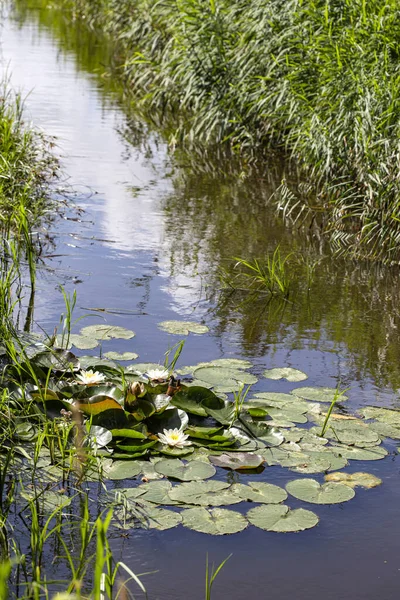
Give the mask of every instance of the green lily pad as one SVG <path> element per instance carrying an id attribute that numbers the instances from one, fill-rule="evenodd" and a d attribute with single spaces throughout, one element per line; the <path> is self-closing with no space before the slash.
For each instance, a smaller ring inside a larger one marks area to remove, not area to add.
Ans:
<path id="1" fill-rule="evenodd" d="M 400 427 L 400 410 L 389 409 L 385 408 L 375 407 L 364 407 L 359 412 L 367 419 L 374 419 L 381 422 Z"/>
<path id="2" fill-rule="evenodd" d="M 244 501 L 256 502 L 266 504 L 278 504 L 287 499 L 287 492 L 282 488 L 274 484 L 252 481 L 247 483 L 247 485 L 239 483 L 233 484 L 231 488 L 231 491 L 237 494 Z"/>
<path id="3" fill-rule="evenodd" d="M 104 475 L 106 479 L 117 480 L 130 479 L 139 475 L 141 471 L 141 467 L 137 462 L 133 461 L 113 461 L 112 465 L 104 470 Z"/>
<path id="4" fill-rule="evenodd" d="M 206 417 L 207 413 L 202 404 L 206 399 L 210 399 L 212 403 L 211 406 L 217 405 L 214 407 L 223 406 L 225 405 L 218 399 L 212 391 L 206 388 L 198 386 L 191 386 L 175 394 L 172 399 L 172 404 L 186 412 L 200 416 Z"/>
<path id="5" fill-rule="evenodd" d="M 172 489 L 172 485 L 169 481 L 161 480 L 155 480 L 141 485 L 135 488 L 136 494 L 140 495 L 140 500 L 153 503 L 159 505 L 174 505 L 179 504 L 170 498 L 169 493 Z M 131 492 L 127 491 L 126 492 L 127 497 L 137 496 Z"/>
<path id="6" fill-rule="evenodd" d="M 254 418 L 261 418 L 266 417 L 268 413 L 267 410 L 266 410 L 262 408 L 247 408 L 246 406 L 246 409 L 250 416 Z"/>
<path id="7" fill-rule="evenodd" d="M 307 379 L 308 377 L 305 373 L 299 370 L 292 368 L 286 367 L 284 368 L 275 368 L 266 370 L 263 372 L 263 376 L 270 379 L 276 380 L 285 379 L 290 382 L 299 382 Z"/>
<path id="8" fill-rule="evenodd" d="M 60 509 L 69 506 L 71 503 L 71 498 L 63 493 L 49 489 L 49 490 L 44 489 L 40 496 L 38 499 L 40 514 L 50 514 L 57 509 Z M 24 491 L 20 494 L 25 500 L 29 501 L 33 501 L 36 499 L 35 494 L 31 492 Z"/>
<path id="9" fill-rule="evenodd" d="M 382 438 L 400 439 L 400 428 L 390 424 L 382 422 L 372 422 L 367 425 Z"/>
<path id="10" fill-rule="evenodd" d="M 286 489 L 290 494 L 299 499 L 308 502 L 318 504 L 333 504 L 345 502 L 353 498 L 355 494 L 354 490 L 340 483 L 327 483 L 320 485 L 316 480 L 310 479 L 299 479 L 288 482 Z"/>
<path id="11" fill-rule="evenodd" d="M 113 338 L 124 339 L 132 339 L 136 334 L 132 331 L 119 326 L 115 326 L 104 324 L 97 324 L 93 325 L 87 326 L 81 329 L 80 335 L 90 338 L 94 338 L 100 340 L 109 340 Z"/>
<path id="12" fill-rule="evenodd" d="M 365 448 L 361 448 L 352 446 L 339 445 L 332 447 L 335 452 L 347 459 L 356 460 L 379 460 L 384 458 L 388 454 L 387 450 L 382 447 Z"/>
<path id="13" fill-rule="evenodd" d="M 324 434 L 325 437 L 348 445 L 356 444 L 380 444 L 380 439 L 377 433 L 366 424 L 360 421 L 335 421 L 328 425 L 328 427 Z M 319 427 L 314 427 L 309 430 L 313 433 L 317 434 L 321 431 Z"/>
<path id="14" fill-rule="evenodd" d="M 208 363 L 204 363 L 203 366 L 207 364 L 209 365 L 221 367 L 226 367 L 236 369 L 247 369 L 253 366 L 251 362 L 246 360 L 233 358 L 221 358 L 219 359 L 214 359 Z"/>
<path id="15" fill-rule="evenodd" d="M 284 439 L 283 435 L 278 428 L 269 425 L 268 422 L 255 422 L 250 419 L 246 418 L 246 414 L 241 414 L 239 423 L 245 430 L 246 431 L 250 432 L 251 435 L 260 440 L 265 444 L 269 446 L 278 446 L 283 443 Z"/>
<path id="16" fill-rule="evenodd" d="M 264 459 L 261 455 L 243 452 L 228 453 L 227 452 L 218 456 L 210 456 L 209 460 L 213 464 L 220 467 L 235 470 L 241 470 L 256 469 L 264 463 Z"/>
<path id="17" fill-rule="evenodd" d="M 96 447 L 100 448 L 105 446 L 111 442 L 113 438 L 111 431 L 103 427 L 96 426 L 92 426 L 89 432 L 89 436 L 96 446 Z"/>
<path id="18" fill-rule="evenodd" d="M 338 482 L 341 484 L 346 485 L 352 488 L 359 486 L 366 488 L 371 488 L 376 487 L 382 484 L 382 480 L 372 474 L 361 472 L 351 473 L 353 474 L 337 472 L 339 473 L 332 473 L 325 476 L 325 480 L 331 482 Z"/>
<path id="19" fill-rule="evenodd" d="M 196 378 L 206 382 L 215 386 L 224 386 L 229 387 L 233 382 L 236 386 L 237 383 L 248 384 L 253 384 L 257 382 L 257 378 L 253 375 L 242 370 L 216 366 L 211 366 L 209 367 L 201 367 L 196 369 L 193 373 Z"/>
<path id="20" fill-rule="evenodd" d="M 156 463 L 155 467 L 156 471 L 166 476 L 183 481 L 190 481 L 207 479 L 213 476 L 216 472 L 215 468 L 210 464 L 198 461 L 191 461 L 186 464 L 178 459 L 164 459 Z"/>
<path id="21" fill-rule="evenodd" d="M 180 458 L 187 457 L 194 452 L 194 446 L 188 446 L 181 448 L 175 447 L 171 447 L 160 443 L 155 446 L 153 450 L 156 451 L 165 456 L 177 457 Z"/>
<path id="22" fill-rule="evenodd" d="M 128 361 L 137 359 L 139 355 L 137 353 L 131 352 L 118 353 L 118 352 L 111 351 L 104 354 L 105 357 L 111 360 L 124 361 Z"/>
<path id="23" fill-rule="evenodd" d="M 239 513 L 231 510 L 216 508 L 210 510 L 200 507 L 183 510 L 181 514 L 183 525 L 188 528 L 199 532 L 214 535 L 221 535 L 237 533 L 243 530 L 247 527 L 248 523 L 245 517 Z"/>
<path id="24" fill-rule="evenodd" d="M 170 498 L 175 501 L 185 504 L 191 504 L 203 506 L 225 506 L 241 502 L 243 500 L 231 492 L 229 484 L 219 481 L 212 480 L 210 481 L 195 481 L 184 483 L 174 487 L 169 493 Z"/>
<path id="25" fill-rule="evenodd" d="M 292 394 L 304 399 L 309 400 L 316 402 L 326 402 L 331 403 L 337 392 L 336 388 L 322 387 L 299 387 L 291 391 Z M 345 395 L 340 395 L 340 403 L 348 399 L 349 398 Z"/>
<path id="26" fill-rule="evenodd" d="M 70 334 L 70 343 L 77 348 L 83 350 L 96 348 L 99 344 L 99 340 L 93 337 L 93 338 L 77 334 Z"/>
<path id="27" fill-rule="evenodd" d="M 303 509 L 290 510 L 286 505 L 264 505 L 253 508 L 248 511 L 247 516 L 250 523 L 259 528 L 269 531 L 280 532 L 284 533 L 301 531 L 312 528 L 318 524 L 319 519 L 317 515 L 311 511 Z"/>
<path id="28" fill-rule="evenodd" d="M 147 529 L 154 529 L 162 531 L 173 528 L 180 524 L 182 521 L 182 517 L 180 513 L 170 510 L 153 506 L 145 506 L 143 510 L 143 516 L 141 523 L 142 528 Z"/>
<path id="29" fill-rule="evenodd" d="M 158 324 L 159 328 L 168 333 L 179 335 L 189 335 L 190 332 L 198 334 L 202 334 L 206 333 L 210 330 L 206 325 L 202 325 L 195 322 L 187 321 L 176 321 L 172 320 L 170 321 L 164 321 Z"/>
<path id="30" fill-rule="evenodd" d="M 143 374 L 149 371 L 161 369 L 165 368 L 164 367 L 158 363 L 134 363 L 130 365 L 126 368 L 127 373 L 128 372 L 137 372 Z"/>

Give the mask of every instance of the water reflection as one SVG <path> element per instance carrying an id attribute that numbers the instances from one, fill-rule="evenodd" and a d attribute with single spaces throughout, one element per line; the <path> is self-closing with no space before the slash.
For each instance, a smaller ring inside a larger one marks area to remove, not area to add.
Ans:
<path id="1" fill-rule="evenodd" d="M 400 387 L 400 351 L 397 332 L 399 325 L 399 291 L 397 270 L 345 261 L 332 257 L 315 224 L 290 229 L 276 213 L 271 197 L 283 176 L 295 177 L 282 162 L 273 159 L 264 167 L 250 165 L 220 148 L 208 150 L 176 148 L 172 160 L 159 132 L 152 131 L 150 114 L 147 122 L 130 111 L 131 117 L 127 122 L 113 104 L 118 100 L 130 112 L 118 83 L 104 75 L 106 67 L 116 61 L 106 44 L 77 23 L 72 26 L 58 11 L 42 10 L 34 12 L 43 27 L 39 31 L 23 11 L 18 13 L 26 44 L 14 44 L 12 70 L 17 81 L 24 80 L 25 90 L 41 83 L 45 71 L 63 93 L 56 101 L 50 89 L 46 105 L 35 104 L 35 94 L 29 99 L 34 113 L 41 116 L 44 129 L 61 137 L 74 182 L 89 185 L 99 192 L 96 203 L 87 204 L 99 228 L 99 236 L 111 241 L 99 250 L 97 277 L 108 276 L 113 283 L 118 302 L 133 307 L 125 288 L 137 289 L 138 281 L 145 294 L 136 307 L 149 312 L 152 301 L 160 318 L 164 311 L 161 305 L 182 316 L 205 315 L 214 323 L 214 333 L 250 356 L 273 360 L 277 346 L 287 352 L 303 351 L 302 360 L 308 361 L 311 351 L 336 353 L 345 383 L 373 378 L 378 386 Z M 250 301 L 247 294 L 222 291 L 219 276 L 221 269 L 232 269 L 235 257 L 262 259 L 279 245 L 283 254 L 292 254 L 290 273 L 293 291 L 289 302 L 262 296 Z M 69 77 L 75 77 L 76 67 L 84 73 L 69 87 L 64 78 L 58 81 L 61 60 L 72 64 Z M 24 56 L 38 48 L 38 35 L 40 39 L 40 58 L 28 73 L 23 67 Z M 93 298 L 101 286 L 92 279 L 92 287 L 87 289 L 87 297 Z M 61 50 L 57 58 L 51 49 L 55 39 Z M 17 3 L 20 7 L 42 4 L 37 2 Z M 132 263 L 132 253 L 145 252 Z M 115 268 L 121 273 L 117 282 Z"/>

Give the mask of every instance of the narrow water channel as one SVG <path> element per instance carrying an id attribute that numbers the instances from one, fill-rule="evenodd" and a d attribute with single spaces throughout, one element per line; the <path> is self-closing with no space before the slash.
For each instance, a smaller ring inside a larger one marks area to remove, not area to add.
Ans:
<path id="1" fill-rule="evenodd" d="M 76 318 L 91 312 L 83 325 L 101 320 L 135 330 L 136 338 L 112 343 L 112 350 L 138 352 L 141 361 L 161 362 L 166 349 L 181 338 L 160 331 L 156 324 L 166 319 L 184 319 L 207 323 L 210 334 L 186 338 L 182 365 L 222 357 L 246 358 L 254 364 L 253 373 L 260 375 L 265 368 L 288 366 L 306 371 L 311 386 L 349 386 L 350 410 L 368 404 L 399 407 L 400 367 L 398 272 L 336 260 L 319 242 L 315 234 L 287 227 L 277 215 L 269 199 L 283 173 L 276 165 L 248 177 L 222 154 L 190 160 L 181 152 L 172 153 L 164 139 L 131 112 L 129 118 L 119 104 L 117 93 L 101 76 L 107 55 L 97 39 L 51 24 L 51 16 L 28 10 L 22 17 L 8 12 L 1 27 L 1 66 L 9 74 L 12 86 L 26 94 L 26 117 L 47 134 L 55 137 L 64 175 L 63 185 L 79 212 L 72 208 L 47 228 L 52 242 L 39 273 L 35 318 L 36 325 L 52 332 L 64 307 L 59 285 L 78 294 Z M 184 529 L 133 533 L 127 538 L 113 536 L 112 545 L 135 573 L 150 573 L 143 578 L 151 599 L 203 598 L 205 557 L 216 563 L 233 554 L 214 585 L 215 599 L 269 598 L 271 593 L 281 599 L 333 600 L 339 597 L 359 600 L 397 598 L 400 580 L 400 492 L 399 463 L 394 442 L 385 444 L 393 454 L 382 461 L 357 464 L 353 470 L 367 470 L 384 479 L 381 488 L 358 492 L 353 502 L 319 508 L 320 526 L 308 532 L 284 535 L 264 532 L 252 527 L 235 536 L 210 537 Z M 284 254 L 291 252 L 313 265 L 313 278 L 309 282 L 295 281 L 296 294 L 289 303 L 259 301 L 251 304 L 219 292 L 219 273 L 234 263 L 233 257 L 261 257 L 279 246 Z M 289 392 L 295 384 L 260 379 L 253 389 Z M 286 470 L 266 468 L 262 479 L 282 485 L 291 478 Z M 235 475 L 236 480 L 245 481 L 246 475 Z M 303 505 L 295 499 L 290 506 Z"/>

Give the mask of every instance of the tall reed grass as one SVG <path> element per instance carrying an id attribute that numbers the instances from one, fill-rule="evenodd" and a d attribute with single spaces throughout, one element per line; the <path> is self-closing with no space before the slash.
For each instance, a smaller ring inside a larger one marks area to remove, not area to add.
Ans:
<path id="1" fill-rule="evenodd" d="M 116 41 L 117 62 L 127 88 L 134 94 L 136 107 L 141 106 L 157 120 L 174 112 L 176 128 L 169 134 L 174 145 L 187 141 L 227 142 L 238 152 L 253 152 L 255 148 L 284 150 L 302 166 L 304 180 L 311 184 L 298 189 L 286 182 L 280 193 L 280 203 L 294 219 L 297 211 L 291 209 L 298 203 L 324 215 L 323 227 L 337 247 L 367 258 L 398 261 L 400 254 L 399 170 L 400 76 L 400 23 L 398 2 L 392 0 L 219 0 L 55 0 L 52 5 L 69 7 L 73 18 L 84 16 L 89 27 L 100 28 Z M 50 5 L 49 0 L 42 0 L 42 4 Z"/>

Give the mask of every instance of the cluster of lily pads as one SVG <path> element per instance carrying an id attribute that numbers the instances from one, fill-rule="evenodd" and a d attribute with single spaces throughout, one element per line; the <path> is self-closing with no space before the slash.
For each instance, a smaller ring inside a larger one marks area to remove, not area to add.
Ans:
<path id="1" fill-rule="evenodd" d="M 141 476 L 142 482 L 118 491 L 118 508 L 115 512 L 117 526 L 127 528 L 138 526 L 165 529 L 179 524 L 204 533 L 223 534 L 241 531 L 250 523 L 268 531 L 298 531 L 311 528 L 318 523 L 318 515 L 303 508 L 291 509 L 283 503 L 289 495 L 311 504 L 332 504 L 346 502 L 355 496 L 354 486 L 374 487 L 382 482 L 368 473 L 340 473 L 350 461 L 382 460 L 388 453 L 380 444 L 385 437 L 400 439 L 400 411 L 370 407 L 362 409 L 359 417 L 348 414 L 342 406 L 347 399 L 342 393 L 321 438 L 322 429 L 329 405 L 337 392 L 334 388 L 299 386 L 289 393 L 259 392 L 244 400 L 243 388 L 257 382 L 257 377 L 249 372 L 250 362 L 237 359 L 221 359 L 173 370 L 154 363 L 133 363 L 125 367 L 108 358 L 77 357 L 67 350 L 47 348 L 36 343 L 29 354 L 30 369 L 35 371 L 35 381 L 26 381 L 22 388 L 9 379 L 4 384 L 12 401 L 30 400 L 48 418 L 60 421 L 71 419 L 78 413 L 90 424 L 88 439 L 96 452 L 98 474 L 105 480 L 133 480 Z M 287 483 L 286 489 L 257 480 L 256 474 L 266 468 L 281 466 L 303 476 Z M 262 376 L 302 383 L 308 376 L 295 368 L 267 369 Z M 247 474 L 248 483 L 228 483 L 210 478 L 221 474 L 221 468 Z M 35 440 L 35 424 L 30 422 L 28 431 L 25 423 L 16 433 L 23 439 Z M 242 502 L 259 503 L 245 514 L 224 507 Z M 309 478 L 309 474 L 325 474 L 325 484 Z M 53 476 L 57 479 L 57 467 L 53 466 Z M 97 478 L 92 470 L 88 478 Z M 234 392 L 234 401 L 227 396 Z"/>

